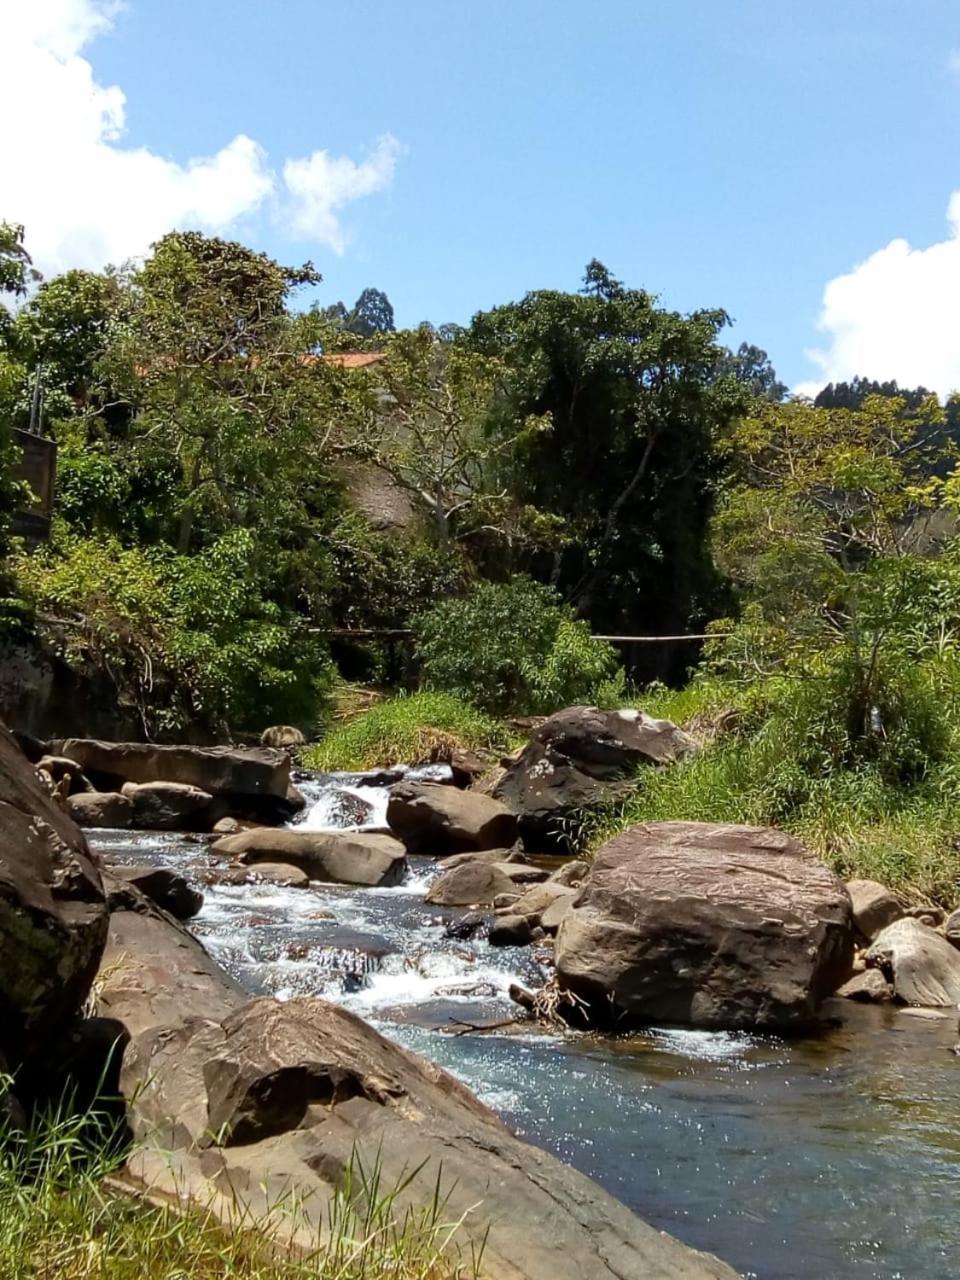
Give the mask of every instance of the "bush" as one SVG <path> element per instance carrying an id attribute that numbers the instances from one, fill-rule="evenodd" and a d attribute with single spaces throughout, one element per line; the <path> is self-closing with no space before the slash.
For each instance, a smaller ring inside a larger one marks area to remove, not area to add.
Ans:
<path id="1" fill-rule="evenodd" d="M 323 742 L 305 752 L 304 761 L 307 767 L 323 770 L 355 771 L 448 758 L 454 748 L 473 750 L 504 748 L 507 744 L 507 733 L 502 725 L 450 694 L 423 692 L 410 696 L 399 696 L 379 703 L 329 734 Z"/>
<path id="2" fill-rule="evenodd" d="M 450 692 L 494 714 L 547 714 L 567 704 L 594 701 L 603 686 L 606 699 L 610 699 L 610 682 L 622 678 L 616 653 L 609 644 L 592 639 L 588 625 L 577 620 L 552 589 L 520 577 L 504 584 L 484 582 L 474 586 L 466 596 L 440 602 L 413 621 L 423 685 Z"/>
<path id="3" fill-rule="evenodd" d="M 271 722 L 290 722 L 314 730 L 333 679 L 325 649 L 297 616 L 258 595 L 254 569 L 255 541 L 248 529 L 228 533 L 196 557 L 178 556 L 169 547 L 126 548 L 114 539 L 97 540 L 61 533 L 54 546 L 16 561 L 20 591 L 37 608 L 70 622 L 59 643 L 67 661 L 94 662 L 112 671 L 121 696 L 139 706 L 146 726 L 155 734 L 168 735 L 199 724 L 215 731 L 226 727 L 258 729 Z"/>

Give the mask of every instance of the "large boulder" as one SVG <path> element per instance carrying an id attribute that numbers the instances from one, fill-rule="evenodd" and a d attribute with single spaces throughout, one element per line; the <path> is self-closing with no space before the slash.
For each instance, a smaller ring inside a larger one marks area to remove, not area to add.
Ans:
<path id="1" fill-rule="evenodd" d="M 327 1219 L 331 1200 L 352 1168 L 379 1169 L 382 1189 L 402 1186 L 395 1208 L 400 1216 L 431 1201 L 439 1178 L 446 1222 L 461 1223 L 452 1234 L 468 1259 L 473 1245 L 484 1239 L 482 1274 L 504 1280 L 575 1280 L 595 1276 L 632 1280 L 640 1276 L 663 1280 L 733 1280 L 734 1273 L 717 1260 L 690 1250 L 650 1227 L 582 1175 L 518 1139 L 462 1085 L 439 1068 L 391 1042 L 346 1010 L 316 999 L 256 1000 L 217 1019 L 198 1018 L 169 1032 L 154 1027 L 137 1036 L 125 1054 L 122 1082 L 142 1144 L 130 1164 L 130 1172 L 158 1191 L 187 1191 L 225 1217 L 260 1213 L 295 1196 L 289 1215 L 277 1215 L 278 1229 L 291 1234 Z"/>
<path id="2" fill-rule="evenodd" d="M 850 899 L 843 883 L 828 869 L 811 858 L 794 838 L 773 829 L 666 821 L 635 826 L 604 845 L 559 928 L 555 954 L 559 984 L 585 1002 L 585 1017 L 596 1025 L 632 1026 L 660 1021 L 714 1028 L 798 1031 L 814 1023 L 820 1002 L 849 977 L 855 948 Z"/>
<path id="3" fill-rule="evenodd" d="M 896 998 L 907 1004 L 924 1007 L 948 1007 L 960 1004 L 960 953 L 945 937 L 919 920 L 907 917 L 896 921 L 878 935 L 866 953 L 867 965 L 880 970 L 892 985 Z"/>
<path id="4" fill-rule="evenodd" d="M 171 918 L 147 904 L 142 911 L 121 910 L 111 913 L 108 934 L 97 980 L 97 1014 L 121 1024 L 131 1038 L 154 1028 L 167 1034 L 198 1019 L 219 1022 L 248 999 L 242 988 L 213 960 L 199 941 Z"/>
<path id="5" fill-rule="evenodd" d="M 285 801 L 290 780 L 290 759 L 283 751 L 262 747 L 216 747 L 174 746 L 138 743 L 114 743 L 91 739 L 71 738 L 51 745 L 55 753 L 75 761 L 92 781 L 105 789 L 121 789 L 123 783 L 171 782 L 195 787 L 212 794 L 241 798 L 271 797 Z"/>
<path id="6" fill-rule="evenodd" d="M 71 818 L 53 802 L 9 732 L 0 725 L 0 1054 L 13 1068 L 45 1049 L 87 998 L 107 936 L 108 911 L 100 875 L 83 836 Z"/>
<path id="7" fill-rule="evenodd" d="M 412 852 L 443 856 L 471 850 L 486 850 L 511 846 L 515 841 L 517 829 L 516 818 L 505 805 L 489 797 L 448 786 L 428 783 L 403 782 L 391 787 L 387 811 L 387 824 Z"/>
<path id="8" fill-rule="evenodd" d="M 528 745 L 509 766 L 493 791 L 494 797 L 504 802 L 518 817 L 520 834 L 529 850 L 564 851 L 570 842 L 566 828 L 584 810 L 618 794 L 625 779 L 644 764 L 661 765 L 671 763 L 695 750 L 696 742 L 670 721 L 655 719 L 638 710 L 602 711 L 594 707 L 574 706 L 548 717 L 534 732 Z"/>
<path id="9" fill-rule="evenodd" d="M 285 862 L 299 868 L 314 880 L 374 887 L 400 884 L 405 877 L 407 865 L 405 849 L 401 843 L 389 836 L 357 832 L 254 829 L 217 840 L 211 847 L 211 853 L 229 855 L 248 865 Z"/>

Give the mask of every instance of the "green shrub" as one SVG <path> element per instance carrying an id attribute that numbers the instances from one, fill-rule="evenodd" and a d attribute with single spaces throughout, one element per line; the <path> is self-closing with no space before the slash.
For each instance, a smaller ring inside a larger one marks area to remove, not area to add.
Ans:
<path id="1" fill-rule="evenodd" d="M 450 694 L 423 692 L 410 696 L 400 696 L 383 701 L 328 734 L 324 741 L 306 752 L 304 758 L 307 767 L 323 770 L 355 771 L 448 758 L 454 747 L 475 750 L 503 748 L 507 745 L 508 734 L 501 724 Z"/>
<path id="2" fill-rule="evenodd" d="M 112 672 L 122 695 L 139 706 L 150 731 L 167 735 L 199 723 L 211 729 L 261 728 L 271 722 L 293 722 L 313 731 L 332 683 L 332 669 L 324 648 L 298 617 L 259 595 L 256 584 L 254 535 L 238 528 L 193 557 L 176 555 L 168 546 L 126 548 L 114 539 L 84 538 L 61 532 L 53 546 L 33 555 L 20 557 L 16 563 L 20 591 L 37 609 L 74 623 L 62 632 L 61 647 L 67 660 L 89 662 L 91 658 Z"/>
<path id="3" fill-rule="evenodd" d="M 426 687 L 450 692 L 494 714 L 546 714 L 573 702 L 593 702 L 602 685 L 609 700 L 609 683 L 619 675 L 618 656 L 609 644 L 593 640 L 588 624 L 576 620 L 552 589 L 520 577 L 504 584 L 480 582 L 463 597 L 442 601 L 415 619 L 416 654 L 421 665 L 422 681 Z"/>

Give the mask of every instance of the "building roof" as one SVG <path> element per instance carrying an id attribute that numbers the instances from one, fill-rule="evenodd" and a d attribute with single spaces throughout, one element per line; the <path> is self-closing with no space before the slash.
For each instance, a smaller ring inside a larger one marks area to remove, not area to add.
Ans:
<path id="1" fill-rule="evenodd" d="M 380 362 L 385 359 L 385 353 L 379 352 L 339 352 L 326 354 L 322 358 L 328 363 L 346 368 L 363 368 Z"/>

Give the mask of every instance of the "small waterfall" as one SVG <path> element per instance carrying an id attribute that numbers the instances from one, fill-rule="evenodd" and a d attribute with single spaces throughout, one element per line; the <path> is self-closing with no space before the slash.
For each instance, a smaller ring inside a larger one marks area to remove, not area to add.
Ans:
<path id="1" fill-rule="evenodd" d="M 401 780 L 446 783 L 453 777 L 447 764 L 427 764 L 412 767 L 400 766 L 390 770 L 373 771 L 366 773 L 334 773 L 301 775 L 295 783 L 308 802 L 307 806 L 289 825 L 295 829 L 311 831 L 338 830 L 386 830 L 386 815 L 390 785 Z"/>

